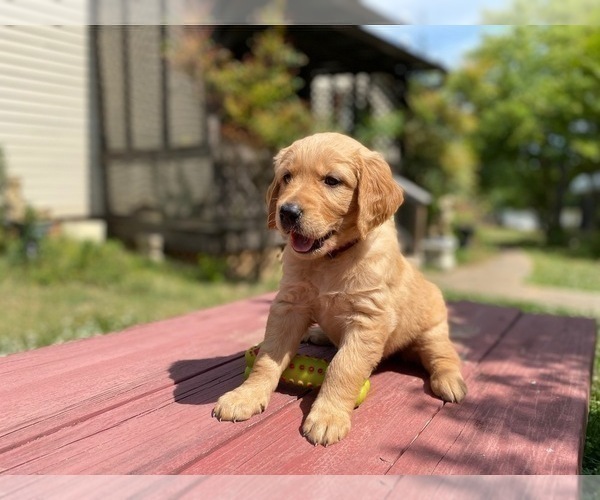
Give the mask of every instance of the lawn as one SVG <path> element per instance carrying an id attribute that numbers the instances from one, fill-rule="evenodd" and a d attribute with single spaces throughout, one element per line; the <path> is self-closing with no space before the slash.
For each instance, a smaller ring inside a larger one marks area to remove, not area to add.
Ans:
<path id="1" fill-rule="evenodd" d="M 528 280 L 530 284 L 573 289 L 595 292 L 600 292 L 600 260 L 589 259 L 572 257 L 561 251 L 550 251 L 530 250 L 527 252 L 533 262 L 533 271 Z"/>
<path id="2" fill-rule="evenodd" d="M 117 243 L 98 245 L 53 239 L 45 242 L 40 259 L 28 264 L 20 259 L 16 251 L 0 254 L 0 303 L 2 307 L 2 320 L 0 324 L 0 356 L 55 343 L 118 330 L 137 324 L 166 318 L 222 303 L 254 295 L 275 289 L 277 277 L 257 283 L 232 283 L 221 280 L 219 273 L 211 273 L 212 281 L 201 278 L 208 273 L 198 265 L 168 262 L 157 265 L 125 250 Z"/>

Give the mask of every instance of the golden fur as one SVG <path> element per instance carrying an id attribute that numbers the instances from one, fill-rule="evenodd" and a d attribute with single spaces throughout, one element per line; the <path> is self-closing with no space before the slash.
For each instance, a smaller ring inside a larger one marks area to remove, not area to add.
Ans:
<path id="1" fill-rule="evenodd" d="M 401 350 L 419 358 L 429 373 L 432 391 L 446 401 L 461 402 L 467 391 L 460 370 L 459 358 L 449 339 L 446 307 L 439 289 L 424 278 L 401 254 L 392 217 L 403 201 L 402 191 L 392 177 L 391 170 L 380 154 L 372 152 L 353 139 L 337 133 L 322 133 L 298 140 L 275 157 L 275 177 L 267 193 L 269 227 L 278 229 L 289 238 L 283 254 L 283 274 L 279 292 L 271 307 L 261 350 L 249 378 L 238 388 L 222 396 L 212 413 L 221 420 L 245 420 L 265 409 L 283 370 L 289 363 L 311 324 L 318 323 L 327 336 L 339 349 L 329 366 L 323 386 L 303 425 L 303 432 L 312 443 L 325 445 L 337 442 L 348 433 L 355 401 L 362 383 L 383 358 Z M 301 209 L 302 214 L 292 227 L 282 222 L 281 207 L 291 204 Z M 301 243 L 314 244 L 308 252 Z"/>

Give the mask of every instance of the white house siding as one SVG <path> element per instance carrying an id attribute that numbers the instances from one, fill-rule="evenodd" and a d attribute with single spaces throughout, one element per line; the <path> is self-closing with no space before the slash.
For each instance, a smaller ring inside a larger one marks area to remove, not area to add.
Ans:
<path id="1" fill-rule="evenodd" d="M 0 1 L 0 147 L 4 152 L 8 175 L 21 177 L 24 197 L 31 205 L 39 209 L 49 209 L 52 216 L 62 218 L 90 216 L 92 211 L 91 185 L 96 173 L 91 172 L 90 150 L 89 71 L 90 65 L 88 41 L 88 29 L 85 24 L 86 2 L 26 0 Z M 51 26 L 62 21 L 66 23 L 79 21 L 79 25 Z"/>

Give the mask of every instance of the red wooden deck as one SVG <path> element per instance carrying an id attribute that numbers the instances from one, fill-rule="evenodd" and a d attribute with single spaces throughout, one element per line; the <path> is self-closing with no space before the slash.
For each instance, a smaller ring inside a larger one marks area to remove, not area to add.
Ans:
<path id="1" fill-rule="evenodd" d="M 462 302 L 450 304 L 453 337 L 464 360 L 464 370 L 470 391 L 463 405 L 444 404 L 429 393 L 426 374 L 419 368 L 388 359 L 371 377 L 371 393 L 354 413 L 352 430 L 345 440 L 327 448 L 311 446 L 301 435 L 300 427 L 315 394 L 280 386 L 266 412 L 243 423 L 217 422 L 210 414 L 217 397 L 241 383 L 245 349 L 261 340 L 272 294 L 98 337 L 0 358 L 0 471 L 4 474 L 519 474 L 578 474 L 580 467 L 596 333 L 593 319 L 524 314 L 516 309 Z M 304 347 L 313 354 L 323 354 L 323 348 Z"/>

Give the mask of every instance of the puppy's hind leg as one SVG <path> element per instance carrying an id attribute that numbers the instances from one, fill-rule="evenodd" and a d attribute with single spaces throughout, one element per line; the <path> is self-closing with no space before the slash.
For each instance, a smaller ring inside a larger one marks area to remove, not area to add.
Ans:
<path id="1" fill-rule="evenodd" d="M 430 385 L 433 393 L 445 401 L 452 402 L 461 402 L 467 394 L 467 387 L 460 371 L 460 359 L 449 338 L 449 331 L 448 324 L 444 321 L 422 334 L 416 341 L 411 350 L 417 353 L 421 362 L 430 375 Z"/>

